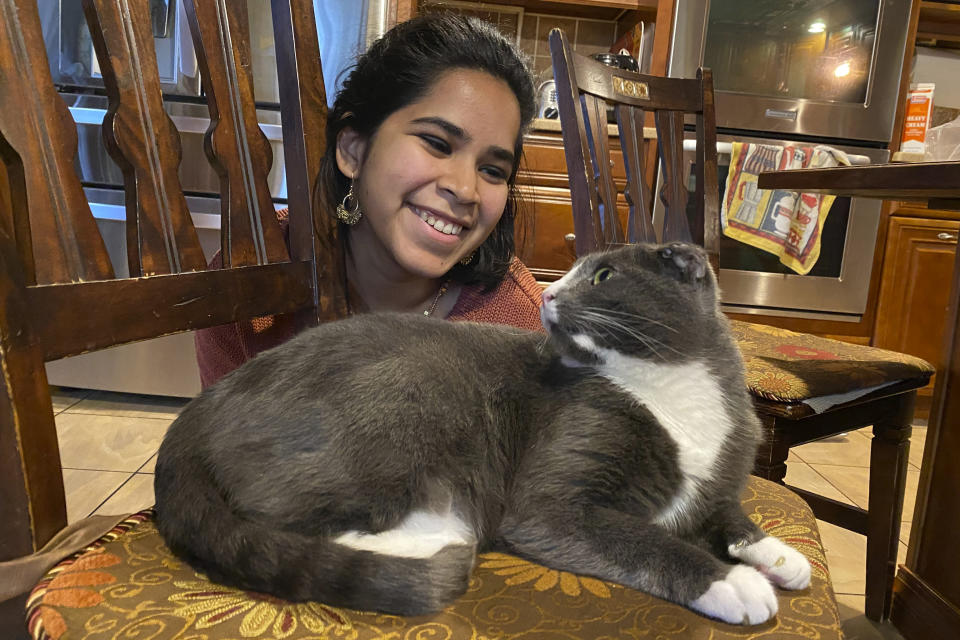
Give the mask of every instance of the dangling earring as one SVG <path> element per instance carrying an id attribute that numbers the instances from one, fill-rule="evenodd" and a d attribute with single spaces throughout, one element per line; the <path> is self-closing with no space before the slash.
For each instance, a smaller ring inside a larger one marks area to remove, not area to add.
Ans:
<path id="1" fill-rule="evenodd" d="M 468 266 L 474 258 L 475 252 L 471 252 L 471 253 L 460 260 L 459 263 L 464 266 Z"/>
<path id="2" fill-rule="evenodd" d="M 360 220 L 362 213 L 358 200 L 354 193 L 354 182 L 356 175 L 351 180 L 349 189 L 342 201 L 337 207 L 336 217 L 348 226 L 353 226 Z"/>

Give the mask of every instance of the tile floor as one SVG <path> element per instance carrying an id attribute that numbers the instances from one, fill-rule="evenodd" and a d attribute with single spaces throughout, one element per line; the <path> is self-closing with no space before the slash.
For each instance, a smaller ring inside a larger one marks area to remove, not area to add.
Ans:
<path id="1" fill-rule="evenodd" d="M 137 511 L 153 504 L 153 474 L 156 452 L 164 432 L 187 401 L 180 399 L 59 388 L 55 391 L 54 402 L 67 498 L 68 519 L 72 521 L 94 514 L 119 514 Z M 795 448 L 789 457 L 787 482 L 841 501 L 867 507 L 868 465 L 871 433 L 869 428 L 845 435 Z M 865 584 L 865 537 L 821 521 L 820 528 L 847 638 L 851 640 L 898 640 L 902 637 L 889 625 L 876 625 L 863 617 Z M 900 561 L 904 558 L 909 535 L 926 427 L 918 422 L 912 437 L 907 489 L 900 540 Z"/>

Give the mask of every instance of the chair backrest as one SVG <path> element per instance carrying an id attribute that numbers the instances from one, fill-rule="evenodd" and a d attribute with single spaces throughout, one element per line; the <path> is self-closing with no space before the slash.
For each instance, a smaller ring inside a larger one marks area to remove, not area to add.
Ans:
<path id="1" fill-rule="evenodd" d="M 164 111 L 150 25 L 150 0 L 82 0 L 110 104 L 103 127 L 105 147 L 123 171 L 126 193 L 126 239 L 130 277 L 117 279 L 73 164 L 78 142 L 76 127 L 50 76 L 36 0 L 0 0 L 0 156 L 8 185 L 0 184 L 0 359 L 4 380 L 0 388 L 0 560 L 33 552 L 67 523 L 56 431 L 44 366 L 46 361 L 137 340 L 277 313 L 296 313 L 304 326 L 344 315 L 343 255 L 333 217 L 314 210 L 311 190 L 324 152 L 326 105 L 312 2 L 271 0 L 278 67 L 289 211 L 289 241 L 285 242 L 271 200 L 266 177 L 273 157 L 255 113 L 246 2 L 184 0 L 212 119 L 205 146 L 221 180 L 223 269 L 208 270 L 179 180 L 180 142 L 177 130 Z"/>
<path id="2" fill-rule="evenodd" d="M 576 252 L 578 256 L 617 244 L 641 242 L 693 241 L 706 248 L 716 269 L 718 259 L 719 227 L 715 118 L 711 72 L 701 68 L 696 79 L 674 79 L 647 75 L 611 67 L 574 52 L 562 31 L 554 28 L 549 37 L 573 208 Z M 659 196 L 666 207 L 659 235 L 654 226 L 652 190 L 645 169 L 647 149 L 644 127 L 648 112 L 654 115 L 661 185 Z M 623 192 L 626 206 L 626 231 L 618 202 L 620 194 L 612 176 L 607 118 L 608 108 L 615 114 L 627 177 Z M 685 118 L 689 113 L 696 118 L 695 180 L 695 210 L 688 223 L 683 147 Z"/>

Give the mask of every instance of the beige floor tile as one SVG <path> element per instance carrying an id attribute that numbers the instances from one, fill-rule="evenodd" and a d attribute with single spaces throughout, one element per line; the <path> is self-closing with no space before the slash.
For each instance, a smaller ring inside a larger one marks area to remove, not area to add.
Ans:
<path id="1" fill-rule="evenodd" d="M 898 631 L 889 623 L 879 624 L 872 622 L 863 615 L 865 601 L 865 597 L 861 595 L 838 594 L 837 598 L 842 626 L 846 640 L 904 640 Z"/>
<path id="2" fill-rule="evenodd" d="M 909 457 L 910 464 L 917 470 L 920 470 L 923 456 L 925 440 L 927 433 L 927 428 L 915 426 L 911 437 Z"/>
<path id="3" fill-rule="evenodd" d="M 851 500 L 845 496 L 809 465 L 801 461 L 788 462 L 785 480 L 786 484 L 810 491 L 835 500 L 849 504 L 853 504 Z"/>
<path id="4" fill-rule="evenodd" d="M 862 437 L 853 431 L 845 436 L 837 436 L 792 448 L 803 461 L 812 464 L 827 464 L 868 467 L 870 456 L 870 440 Z"/>
<path id="5" fill-rule="evenodd" d="M 157 457 L 155 453 L 138 471 L 140 473 L 151 473 L 151 474 L 155 472 L 155 468 Z"/>
<path id="6" fill-rule="evenodd" d="M 65 412 L 55 416 L 60 447 L 62 468 L 87 469 L 136 472 L 156 452 L 169 425 L 170 420 L 108 416 Z"/>
<path id="7" fill-rule="evenodd" d="M 155 418 L 172 420 L 176 418 L 180 411 L 187 403 L 188 399 L 132 394 L 126 394 L 96 391 L 87 398 L 68 409 L 70 413 L 96 414 L 123 417 Z"/>
<path id="8" fill-rule="evenodd" d="M 852 618 L 863 615 L 865 608 L 865 595 L 841 594 L 837 594 L 837 600 L 840 616 L 841 623 Z"/>
<path id="9" fill-rule="evenodd" d="M 54 414 L 59 413 L 75 405 L 86 398 L 92 393 L 90 390 L 51 386 L 50 391 Z"/>
<path id="10" fill-rule="evenodd" d="M 820 464 L 811 464 L 812 468 L 828 480 L 833 485 L 860 507 L 868 508 L 869 482 L 869 469 L 865 468 Z M 908 469 L 906 483 L 903 512 L 901 520 L 912 520 L 919 477 L 919 471 L 912 469 Z"/>
<path id="11" fill-rule="evenodd" d="M 123 515 L 137 512 L 154 505 L 154 474 L 136 473 L 121 487 L 96 511 L 96 515 Z"/>
<path id="12" fill-rule="evenodd" d="M 63 476 L 66 500 L 68 522 L 71 523 L 91 515 L 93 511 L 130 477 L 130 473 L 96 471 L 72 469 L 63 469 Z"/>
<path id="13" fill-rule="evenodd" d="M 834 589 L 836 593 L 860 595 L 865 594 L 865 571 L 866 537 L 823 521 L 819 520 L 817 522 L 823 544 Z"/>
<path id="14" fill-rule="evenodd" d="M 869 482 L 869 469 L 864 467 L 845 466 L 825 464 L 812 464 L 812 468 L 825 478 L 834 486 L 850 499 L 853 503 L 865 509 L 868 504 Z"/>

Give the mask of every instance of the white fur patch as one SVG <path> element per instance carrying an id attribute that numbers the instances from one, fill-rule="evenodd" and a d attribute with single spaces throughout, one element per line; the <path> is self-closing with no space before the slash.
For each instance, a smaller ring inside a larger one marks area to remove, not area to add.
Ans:
<path id="1" fill-rule="evenodd" d="M 793 590 L 806 588 L 810 582 L 811 570 L 808 560 L 799 552 L 782 541 L 772 536 L 768 536 L 748 546 L 730 545 L 728 550 L 730 555 L 754 567 L 765 575 L 780 587 Z"/>
<path id="2" fill-rule="evenodd" d="M 336 543 L 360 550 L 365 550 L 384 555 L 413 558 L 429 558 L 445 547 L 451 545 L 473 545 L 476 539 L 470 526 L 451 511 L 441 514 L 423 511 L 413 511 L 395 528 L 375 534 L 352 531 L 345 532 L 334 540 Z"/>
<path id="3" fill-rule="evenodd" d="M 582 348 L 596 354 L 602 361 L 597 371 L 631 395 L 654 415 L 677 445 L 680 469 L 684 478 L 682 486 L 670 504 L 655 520 L 659 525 L 674 526 L 680 521 L 696 495 L 698 482 L 712 478 L 715 462 L 723 445 L 734 426 L 723 404 L 723 393 L 716 379 L 703 363 L 665 364 L 627 356 L 615 351 L 597 346 L 590 337 L 583 334 L 572 336 L 572 340 Z"/>
<path id="4" fill-rule="evenodd" d="M 582 268 L 582 263 L 578 263 L 562 277 L 547 287 L 542 293 L 546 296 L 540 311 L 542 325 L 547 329 L 549 325 L 558 322 L 558 314 L 556 299 L 547 299 L 551 297 L 556 298 L 563 289 L 572 281 L 577 278 L 576 274 Z"/>
<path id="5" fill-rule="evenodd" d="M 772 618 L 778 612 L 778 604 L 774 588 L 760 572 L 745 565 L 735 565 L 723 580 L 714 581 L 706 592 L 688 605 L 693 609 L 705 615 L 733 624 L 760 624 Z"/>

